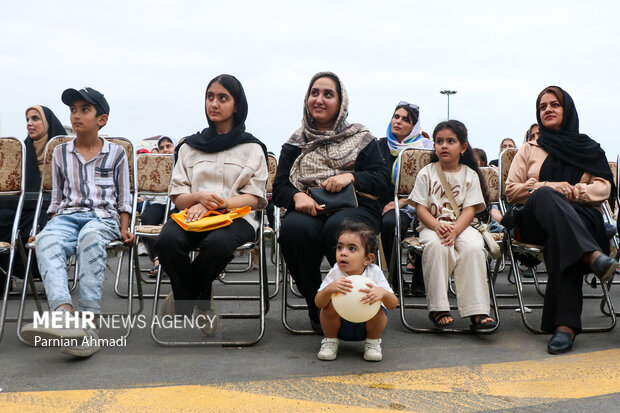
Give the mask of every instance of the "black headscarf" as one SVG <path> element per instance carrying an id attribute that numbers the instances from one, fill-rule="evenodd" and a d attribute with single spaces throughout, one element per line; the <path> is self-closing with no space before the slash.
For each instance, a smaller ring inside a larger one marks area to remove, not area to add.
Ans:
<path id="1" fill-rule="evenodd" d="M 564 112 L 561 130 L 550 129 L 542 125 L 539 107 L 536 108 L 536 115 L 540 130 L 540 135 L 537 144 L 549 154 L 541 167 L 540 174 L 540 180 L 557 182 L 566 181 L 573 185 L 580 181 L 585 171 L 594 176 L 608 180 L 611 184 L 611 197 L 615 199 L 616 189 L 612 173 L 604 151 L 599 144 L 588 136 L 579 132 L 579 118 L 573 100 L 567 92 L 556 86 L 563 94 L 563 106 Z"/>
<path id="2" fill-rule="evenodd" d="M 265 161 L 267 161 L 267 148 L 262 142 L 251 134 L 245 131 L 245 121 L 247 117 L 248 107 L 246 96 L 243 88 L 241 84 L 234 76 L 224 74 L 216 77 L 209 84 L 205 93 L 205 102 L 208 89 L 213 83 L 217 82 L 224 86 L 233 97 L 236 111 L 233 115 L 233 128 L 227 134 L 218 134 L 215 125 L 208 116 L 205 105 L 205 112 L 209 126 L 202 131 L 184 138 L 175 149 L 175 156 L 178 156 L 178 152 L 181 146 L 185 143 L 194 148 L 207 153 L 215 153 L 229 149 L 243 143 L 256 143 L 260 145 L 265 155 Z"/>
<path id="3" fill-rule="evenodd" d="M 41 177 L 35 148 L 32 139 L 28 135 L 24 141 L 26 148 L 26 182 L 25 186 L 26 192 L 38 193 L 41 183 Z M 48 125 L 47 136 L 47 141 L 56 136 L 61 135 L 66 135 L 66 131 L 62 124 L 50 109 L 44 106 L 40 106 L 42 110 Z M 33 109 L 37 109 L 36 105 Z"/>

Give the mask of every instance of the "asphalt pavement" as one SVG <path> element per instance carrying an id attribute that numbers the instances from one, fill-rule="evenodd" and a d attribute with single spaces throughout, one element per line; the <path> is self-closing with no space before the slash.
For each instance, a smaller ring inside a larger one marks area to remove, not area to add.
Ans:
<path id="1" fill-rule="evenodd" d="M 282 290 L 271 301 L 265 324 L 265 336 L 255 345 L 248 347 L 165 347 L 154 342 L 150 335 L 152 299 L 146 299 L 143 312 L 147 325 L 134 328 L 124 347 L 105 347 L 89 359 L 76 359 L 61 353 L 58 348 L 32 348 L 17 341 L 14 322 L 7 323 L 0 347 L 0 411 L 121 411 L 128 406 L 135 411 L 323 411 L 366 410 L 447 411 L 543 410 L 576 412 L 585 410 L 616 411 L 620 396 L 620 333 L 617 329 L 604 333 L 581 334 L 577 337 L 573 351 L 566 355 L 552 356 L 545 351 L 549 336 L 533 334 L 524 327 L 520 313 L 513 308 L 500 309 L 500 328 L 490 335 L 461 334 L 413 333 L 404 328 L 397 309 L 389 312 L 389 323 L 383 338 L 383 362 L 367 362 L 362 359 L 363 343 L 341 343 L 338 359 L 330 362 L 319 361 L 316 356 L 322 338 L 317 335 L 296 335 L 286 331 L 281 320 Z M 259 332 L 257 320 L 222 319 L 219 338 L 227 340 L 239 337 L 250 339 Z M 122 311 L 127 302 L 113 293 L 113 284 L 117 258 L 111 258 L 104 288 L 104 310 Z M 584 326 L 604 326 L 610 320 L 600 312 L 600 298 L 584 301 Z M 254 294 L 257 287 L 225 284 L 215 281 L 215 294 Z M 252 311 L 257 304 L 242 302 L 218 302 L 219 312 Z M 407 319 L 415 325 L 430 327 L 426 310 L 407 309 Z M 496 285 L 498 293 L 513 293 L 516 289 L 508 280 L 508 267 L 499 275 Z M 289 323 L 303 329 L 310 327 L 304 310 L 292 310 Z M 190 328 L 170 335 L 187 339 L 205 339 L 200 332 Z M 256 279 L 255 271 L 243 274 L 227 273 L 223 281 Z M 540 303 L 542 299 L 529 285 L 526 290 L 527 302 Z M 17 314 L 18 296 L 12 296 L 9 303 L 9 317 Z M 120 329 L 103 329 L 101 337 L 120 338 Z M 613 286 L 612 299 L 620 306 L 620 286 Z M 535 308 L 527 315 L 539 326 L 540 311 Z M 503 298 L 498 301 L 503 306 L 516 304 L 515 299 Z M 424 303 L 424 298 L 407 298 L 406 302 Z M 601 292 L 584 285 L 584 292 L 590 294 Z M 142 265 L 150 269 L 148 257 L 140 257 Z M 269 263 L 270 279 L 274 277 L 274 265 Z M 461 320 L 459 326 L 468 327 L 468 320 Z M 152 292 L 152 285 L 147 285 L 144 292 Z"/>

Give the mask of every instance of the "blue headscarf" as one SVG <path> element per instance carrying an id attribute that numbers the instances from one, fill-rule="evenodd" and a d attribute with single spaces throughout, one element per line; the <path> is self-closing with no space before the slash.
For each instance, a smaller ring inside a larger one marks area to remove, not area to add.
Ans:
<path id="1" fill-rule="evenodd" d="M 398 174 L 398 154 L 403 150 L 409 148 L 416 148 L 433 149 L 433 142 L 422 135 L 419 117 L 411 132 L 408 136 L 401 141 L 392 133 L 392 120 L 390 120 L 387 129 L 387 143 L 391 154 L 396 157 L 396 159 L 392 167 L 392 183 L 395 183 L 397 172 Z"/>

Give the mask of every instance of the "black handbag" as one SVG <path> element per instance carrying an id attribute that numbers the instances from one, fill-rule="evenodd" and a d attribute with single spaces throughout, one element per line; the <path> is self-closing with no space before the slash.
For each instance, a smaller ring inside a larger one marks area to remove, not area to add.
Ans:
<path id="1" fill-rule="evenodd" d="M 307 191 L 308 195 L 318 204 L 323 208 L 323 211 L 319 211 L 318 214 L 330 213 L 341 209 L 350 208 L 354 208 L 358 206 L 358 202 L 356 192 L 353 184 L 351 183 L 344 187 L 338 192 L 330 192 L 322 187 L 310 187 Z"/>
<path id="2" fill-rule="evenodd" d="M 513 230 L 519 222 L 521 213 L 524 206 L 520 204 L 517 204 L 507 211 L 503 217 L 501 221 L 501 225 L 505 227 L 509 231 Z"/>

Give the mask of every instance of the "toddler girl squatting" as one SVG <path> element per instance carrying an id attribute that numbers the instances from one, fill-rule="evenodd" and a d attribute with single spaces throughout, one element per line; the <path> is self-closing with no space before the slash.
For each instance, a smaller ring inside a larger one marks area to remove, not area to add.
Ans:
<path id="1" fill-rule="evenodd" d="M 364 359 L 368 361 L 382 361 L 381 337 L 387 323 L 387 309 L 393 309 L 398 305 L 398 300 L 388 283 L 381 269 L 373 263 L 375 254 L 371 252 L 377 250 L 377 236 L 366 224 L 354 222 L 345 221 L 339 234 L 336 250 L 336 263 L 321 284 L 315 299 L 315 303 L 320 310 L 320 321 L 325 337 L 322 341 L 318 357 L 322 360 L 333 360 L 337 358 L 339 339 L 350 341 L 365 341 Z M 366 288 L 358 290 L 367 294 L 362 297 L 361 302 L 368 305 L 382 300 L 381 308 L 374 317 L 364 323 L 353 323 L 341 318 L 334 308 L 331 299 L 333 293 L 347 294 L 353 290 L 352 282 L 345 277 L 350 275 L 361 275 L 370 279 L 375 285 L 368 283 Z"/>

